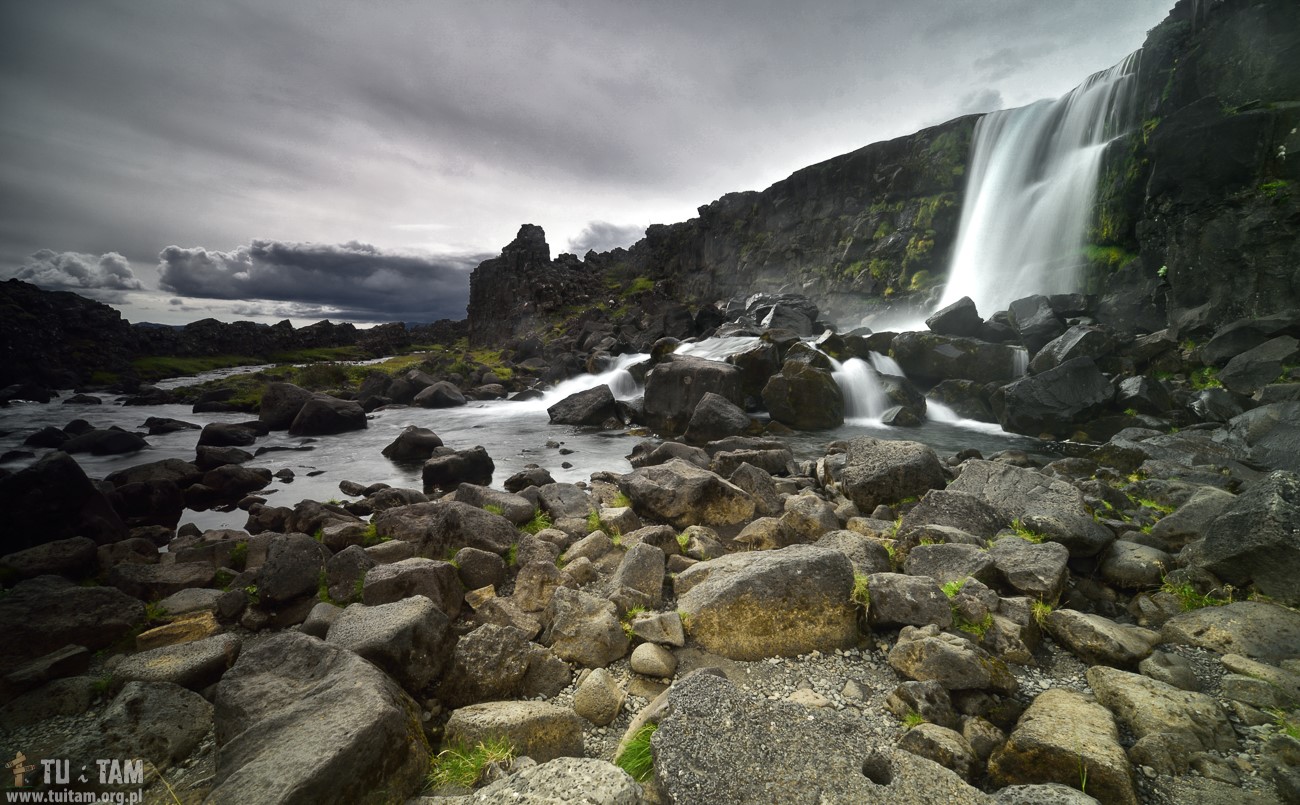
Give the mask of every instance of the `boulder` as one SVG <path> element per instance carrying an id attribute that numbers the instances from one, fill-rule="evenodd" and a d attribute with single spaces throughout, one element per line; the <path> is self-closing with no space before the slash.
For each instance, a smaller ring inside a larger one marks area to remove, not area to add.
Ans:
<path id="1" fill-rule="evenodd" d="M 543 763 L 561 757 L 584 757 L 582 721 L 573 711 L 550 703 L 534 701 L 498 701 L 471 705 L 454 710 L 446 725 L 446 742 L 473 746 L 483 741 L 505 738 L 517 753 Z"/>
<path id="2" fill-rule="evenodd" d="M 1144 764 L 1154 766 L 1162 773 L 1174 774 L 1185 772 L 1192 754 L 1203 751 L 1229 751 L 1237 748 L 1237 737 L 1226 713 L 1214 698 L 1205 694 L 1183 690 L 1139 674 L 1099 666 L 1088 669 L 1087 680 L 1098 701 L 1109 709 L 1120 723 L 1138 738 L 1137 745 L 1130 749 L 1130 754 L 1142 758 L 1141 752 L 1156 762 Z"/>
<path id="3" fill-rule="evenodd" d="M 1005 523 L 1039 514 L 1062 514 L 1083 516 L 1092 519 L 1084 506 L 1082 494 L 1071 484 L 1043 473 L 1001 462 L 970 460 L 963 463 L 958 478 L 947 486 L 947 492 L 960 492 L 974 496 L 992 508 Z"/>
<path id="4" fill-rule="evenodd" d="M 1069 551 L 1062 545 L 1052 542 L 1034 543 L 1017 536 L 1007 536 L 995 541 L 989 550 L 999 576 L 1006 585 L 1022 594 L 1053 604 L 1059 599 L 1069 575 L 1067 566 Z"/>
<path id="5" fill-rule="evenodd" d="M 905 625 L 887 658 L 889 665 L 904 678 L 920 681 L 936 681 L 948 690 L 980 690 L 1013 695 L 1018 689 L 1018 683 L 1003 661 L 990 655 L 967 639 L 941 631 L 937 625 L 932 624 L 921 628 Z"/>
<path id="6" fill-rule="evenodd" d="M 695 444 L 701 444 L 743 433 L 750 427 L 751 420 L 742 408 L 721 395 L 708 392 L 702 398 L 691 415 L 683 438 L 688 442 Z"/>
<path id="7" fill-rule="evenodd" d="M 422 479 L 425 493 L 431 492 L 436 489 L 451 489 L 462 483 L 471 483 L 485 486 L 490 484 L 496 466 L 483 446 L 477 446 L 472 449 L 448 452 L 440 455 L 436 455 L 425 462 L 422 469 Z"/>
<path id="8" fill-rule="evenodd" d="M 926 319 L 925 324 L 934 334 L 961 337 L 978 337 L 984 324 L 975 304 L 967 295 L 957 301 L 941 309 Z"/>
<path id="9" fill-rule="evenodd" d="M 844 403 L 842 391 L 829 371 L 798 360 L 787 360 L 778 374 L 772 376 L 762 390 L 762 400 L 772 419 L 797 430 L 817 430 L 837 427 L 844 422 Z"/>
<path id="10" fill-rule="evenodd" d="M 590 668 L 603 667 L 627 654 L 629 642 L 618 619 L 616 606 L 607 600 L 586 592 L 560 587 L 554 591 L 543 617 L 546 628 L 541 640 L 560 658 Z"/>
<path id="11" fill-rule="evenodd" d="M 194 641 L 137 652 L 123 659 L 113 670 L 114 676 L 120 679 L 170 683 L 198 691 L 206 688 L 219 680 L 235 662 L 241 651 L 241 640 L 234 634 L 220 634 Z"/>
<path id="12" fill-rule="evenodd" d="M 672 435 L 684 432 L 695 409 L 705 394 L 711 392 L 719 395 L 737 405 L 744 405 L 741 369 L 729 364 L 695 357 L 669 354 L 657 363 L 645 377 L 645 413 L 647 424 L 657 432 Z"/>
<path id="13" fill-rule="evenodd" d="M 1267 384 L 1275 382 L 1282 374 L 1284 365 L 1294 365 L 1300 357 L 1300 341 L 1290 336 L 1279 336 L 1233 357 L 1217 375 L 1219 381 L 1231 391 L 1247 395 L 1252 394 Z"/>
<path id="14" fill-rule="evenodd" d="M 148 683 L 133 681 L 125 684 L 99 720 L 99 729 L 112 751 L 124 757 L 147 759 L 158 771 L 165 770 L 189 757 L 197 748 L 213 725 L 213 706 L 200 695 L 177 685 L 163 682 Z"/>
<path id="15" fill-rule="evenodd" d="M 1115 407 L 1125 411 L 1131 409 L 1139 413 L 1154 416 L 1162 416 L 1175 407 L 1173 398 L 1165 384 L 1160 380 L 1142 375 L 1138 375 L 1121 379 L 1117 385 Z"/>
<path id="16" fill-rule="evenodd" d="M 1249 457 L 1252 462 L 1266 467 L 1300 473 L 1300 398 L 1261 406 L 1233 417 L 1229 422 L 1229 434 L 1240 439 L 1249 449 Z M 1290 384 L 1291 389 L 1300 389 L 1300 384 Z"/>
<path id="17" fill-rule="evenodd" d="M 1233 653 L 1270 662 L 1300 658 L 1300 615 L 1295 610 L 1260 601 L 1240 601 L 1217 607 L 1205 607 L 1176 615 L 1161 627 L 1162 642 L 1197 646 L 1223 654 Z"/>
<path id="18" fill-rule="evenodd" d="M 778 802 L 793 805 L 818 805 L 822 803 L 861 803 L 865 805 L 929 805 L 938 801 L 960 805 L 990 802 L 988 797 L 950 771 L 920 757 L 879 744 L 861 718 L 845 718 L 830 708 L 812 708 L 786 701 L 769 701 L 744 691 L 719 676 L 699 672 L 675 684 L 667 694 L 667 709 L 651 741 L 657 780 L 670 802 L 711 802 L 720 805 Z"/>
<path id="19" fill-rule="evenodd" d="M 4 536 L 0 538 L 0 552 L 9 553 L 49 542 L 82 536 L 102 545 L 127 538 L 127 528 L 105 495 L 87 476 L 75 459 L 63 452 L 54 451 L 28 467 L 0 478 L 0 510 L 5 512 Z"/>
<path id="20" fill-rule="evenodd" d="M 9 582 L 46 575 L 56 575 L 75 580 L 94 574 L 97 570 L 97 547 L 94 541 L 84 537 L 75 537 L 68 539 L 49 542 L 0 557 L 0 578 L 5 578 Z"/>
<path id="21" fill-rule="evenodd" d="M 944 526 L 958 529 L 978 537 L 988 539 L 1010 524 L 1011 519 L 984 500 L 976 495 L 949 487 L 932 489 L 926 492 L 919 502 L 905 514 L 898 530 L 898 535 L 904 535 L 916 528 L 923 526 Z"/>
<path id="22" fill-rule="evenodd" d="M 627 696 L 619 681 L 604 668 L 597 668 L 589 671 L 574 692 L 573 705 L 574 712 L 594 725 L 602 727 L 607 726 L 620 714 Z"/>
<path id="23" fill-rule="evenodd" d="M 868 614 L 872 625 L 887 628 L 907 625 L 920 626 L 933 623 L 941 629 L 947 629 L 952 625 L 953 615 L 951 602 L 933 578 L 892 573 L 876 573 L 868 576 L 867 586 L 870 599 Z"/>
<path id="24" fill-rule="evenodd" d="M 778 655 L 793 656 L 814 650 L 827 651 L 850 647 L 857 641 L 856 610 L 849 598 L 853 588 L 853 569 L 847 557 L 838 551 L 809 545 L 799 545 L 768 552 L 732 554 L 696 564 L 678 574 L 675 581 L 679 611 L 687 617 L 690 636 L 708 650 L 733 659 L 752 660 Z"/>
<path id="25" fill-rule="evenodd" d="M 933 723 L 922 723 L 904 733 L 898 743 L 898 748 L 932 761 L 958 774 L 962 779 L 969 780 L 974 778 L 978 763 L 975 751 L 962 734 L 951 729 Z"/>
<path id="26" fill-rule="evenodd" d="M 437 381 L 418 391 L 411 400 L 414 404 L 421 407 L 437 409 L 463 406 L 468 402 L 458 387 L 447 381 Z"/>
<path id="27" fill-rule="evenodd" d="M 1002 410 L 998 412 L 1000 424 L 1008 431 L 1036 436 L 1042 434 L 1069 436 L 1076 424 L 1084 422 L 1101 412 L 1114 398 L 1114 389 L 1091 358 L 1077 356 L 1041 373 L 1010 383 L 1002 389 Z"/>
<path id="28" fill-rule="evenodd" d="M 442 439 L 432 430 L 410 424 L 392 442 L 383 449 L 382 455 L 395 462 L 423 462 L 433 457 L 436 449 L 443 446 Z"/>
<path id="29" fill-rule="evenodd" d="M 0 671 L 5 671 L 71 644 L 83 646 L 93 651 L 110 645 L 144 619 L 144 603 L 111 587 L 80 587 L 65 579 L 53 576 L 42 576 L 15 584 L 0 600 L 0 622 L 6 624 L 6 650 L 0 657 Z"/>
<path id="30" fill-rule="evenodd" d="M 601 384 L 592 388 L 572 394 L 547 408 L 547 413 L 552 424 L 601 427 L 611 420 L 620 421 L 613 394 L 608 384 Z"/>
<path id="31" fill-rule="evenodd" d="M 1055 609 L 1046 617 L 1046 629 L 1055 640 L 1089 665 L 1104 665 L 1129 669 L 1134 668 L 1151 653 L 1153 648 L 1159 641 L 1159 635 L 1146 629 L 1117 623 L 1102 616 L 1065 609 Z"/>
<path id="32" fill-rule="evenodd" d="M 354 401 L 340 399 L 324 394 L 314 394 L 302 407 L 289 427 L 289 434 L 296 436 L 307 436 L 328 435 L 367 428 L 366 415 L 360 404 Z"/>
<path id="33" fill-rule="evenodd" d="M 329 628 L 326 639 L 328 643 L 347 649 L 372 662 L 414 695 L 439 677 L 450 658 L 452 638 L 449 618 L 431 600 L 417 595 L 391 603 L 374 606 L 353 604 L 346 607 Z"/>
<path id="34" fill-rule="evenodd" d="M 1052 308 L 1049 299 L 1043 296 L 1029 296 L 1012 302 L 1008 307 L 1008 317 L 1021 342 L 1032 355 L 1065 331 L 1065 326 Z"/>
<path id="35" fill-rule="evenodd" d="M 70 454 L 86 452 L 96 456 L 124 454 L 148 448 L 149 444 L 140 435 L 114 428 L 107 429 L 95 429 L 83 434 L 74 436 L 61 444 L 58 449 Z"/>
<path id="36" fill-rule="evenodd" d="M 841 475 L 841 484 L 844 494 L 863 512 L 873 511 L 878 505 L 895 503 L 907 497 L 925 494 L 930 489 L 943 488 L 947 480 L 937 455 L 931 448 L 918 442 L 883 440 L 863 436 L 851 440 L 848 447 L 845 466 Z"/>
<path id="37" fill-rule="evenodd" d="M 1243 492 L 1208 525 L 1203 539 L 1188 548 L 1187 552 L 1192 563 L 1211 572 L 1221 580 L 1239 587 L 1253 586 L 1262 593 L 1287 605 L 1300 604 L 1300 475 L 1279 469 Z"/>
<path id="38" fill-rule="evenodd" d="M 257 585 L 259 598 L 269 606 L 286 603 L 300 597 L 315 594 L 329 556 L 328 550 L 306 534 L 286 534 L 273 536 L 267 547 L 267 558 L 257 572 Z"/>
<path id="39" fill-rule="evenodd" d="M 1119 741 L 1118 729 L 1110 712 L 1087 695 L 1065 688 L 1055 688 L 1040 694 L 1023 714 L 1006 743 L 992 754 L 988 766 L 990 781 L 998 787 L 1048 783 L 1077 787 L 1085 780 L 1090 792 L 1102 802 L 1137 805 L 1132 768 Z"/>
<path id="40" fill-rule="evenodd" d="M 418 788 L 428 768 L 429 748 L 421 727 L 420 708 L 382 671 L 353 653 L 304 635 L 283 631 L 249 648 L 216 687 L 214 702 L 218 756 L 213 786 L 206 801 L 214 804 L 247 802 L 314 803 L 329 801 L 363 801 L 381 789 L 402 800 Z"/>
<path id="41" fill-rule="evenodd" d="M 105 578 L 106 583 L 133 597 L 143 600 L 156 600 L 173 594 L 186 588 L 207 586 L 215 580 L 215 569 L 208 563 L 154 564 L 121 563 L 110 569 Z"/>
<path id="42" fill-rule="evenodd" d="M 437 688 L 438 699 L 446 706 L 454 709 L 485 701 L 519 698 L 532 660 L 536 653 L 547 654 L 545 650 L 530 642 L 527 633 L 514 627 L 486 622 L 457 641 L 448 666 Z"/>
<path id="43" fill-rule="evenodd" d="M 1106 330 L 1096 326 L 1079 324 L 1071 326 L 1062 334 L 1046 344 L 1035 354 L 1029 365 L 1029 371 L 1034 374 L 1040 374 L 1062 364 L 1068 360 L 1079 357 L 1085 357 L 1097 360 L 1111 353 L 1114 349 L 1114 340 Z"/>
<path id="44" fill-rule="evenodd" d="M 376 565 L 366 573 L 361 598 L 366 605 L 373 606 L 397 602 L 416 596 L 427 598 L 441 611 L 453 619 L 460 614 L 463 598 L 463 592 L 456 569 L 450 562 L 417 557 L 386 564 Z"/>
<path id="45" fill-rule="evenodd" d="M 913 577 L 928 577 L 939 585 L 963 581 L 969 577 L 987 584 L 995 582 L 995 560 L 982 546 L 954 543 L 940 544 L 919 544 L 909 550 L 904 565 L 904 572 Z"/>
<path id="46" fill-rule="evenodd" d="M 229 423 L 215 422 L 204 426 L 197 442 L 198 446 L 229 447 L 242 447 L 252 445 L 258 437 L 266 433 L 265 426 L 260 423 Z"/>
<path id="47" fill-rule="evenodd" d="M 271 430 L 286 430 L 290 428 L 303 407 L 313 396 L 312 392 L 287 382 L 274 382 L 268 384 L 264 390 L 258 411 L 258 419 Z"/>
<path id="48" fill-rule="evenodd" d="M 619 489 L 630 499 L 633 510 L 644 519 L 667 523 L 678 529 L 693 525 L 705 525 L 713 527 L 737 526 L 746 522 L 754 515 L 754 499 L 742 489 L 711 472 L 679 459 L 672 459 L 662 465 L 643 467 L 618 478 Z"/>
<path id="49" fill-rule="evenodd" d="M 932 383 L 952 379 L 974 381 L 978 383 L 1005 383 L 1016 379 L 1021 373 L 1023 351 L 1009 345 L 992 343 L 984 340 L 917 332 L 900 333 L 893 341 L 891 353 L 908 378 L 920 383 Z"/>
<path id="50" fill-rule="evenodd" d="M 561 757 L 539 764 L 526 767 L 477 790 L 474 796 L 475 802 L 564 803 L 589 802 L 604 805 L 640 805 L 643 801 L 643 789 L 627 772 L 605 760 L 579 757 Z"/>

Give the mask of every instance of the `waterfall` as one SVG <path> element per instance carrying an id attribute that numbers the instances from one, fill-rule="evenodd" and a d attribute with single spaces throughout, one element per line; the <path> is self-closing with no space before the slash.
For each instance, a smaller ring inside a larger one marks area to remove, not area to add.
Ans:
<path id="1" fill-rule="evenodd" d="M 864 420 L 871 420 L 878 423 L 881 417 L 892 405 L 882 385 L 879 374 L 868 362 L 858 358 L 851 358 L 841 363 L 832 359 L 832 376 L 839 387 L 844 401 L 844 414 L 846 422 L 860 422 Z"/>
<path id="2" fill-rule="evenodd" d="M 976 123 L 969 178 L 949 278 L 939 308 L 968 295 L 985 317 L 1023 296 L 1079 291 L 1085 233 L 1092 209 L 1101 162 L 1107 144 L 1132 126 L 1132 95 L 1140 50 L 1107 71 L 1096 73 L 1061 99 L 1039 101 L 1028 106 L 987 114 Z"/>

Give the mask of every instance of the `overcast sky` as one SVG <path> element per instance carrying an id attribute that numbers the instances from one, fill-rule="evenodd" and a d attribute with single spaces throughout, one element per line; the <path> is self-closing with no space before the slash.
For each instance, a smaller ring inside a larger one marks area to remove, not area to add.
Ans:
<path id="1" fill-rule="evenodd" d="M 631 245 L 648 224 L 682 221 L 725 192 L 761 189 L 806 165 L 963 114 L 1053 98 L 1140 46 L 1146 31 L 1162 19 L 1173 0 L 836 0 L 824 2 L 571 0 L 566 2 L 259 0 L 61 0 L 3 0 L 0 17 L 0 275 L 78 291 L 115 304 L 133 321 L 181 322 L 200 318 L 414 320 L 463 316 L 469 269 L 507 244 L 525 221 L 544 226 L 553 253 Z"/>

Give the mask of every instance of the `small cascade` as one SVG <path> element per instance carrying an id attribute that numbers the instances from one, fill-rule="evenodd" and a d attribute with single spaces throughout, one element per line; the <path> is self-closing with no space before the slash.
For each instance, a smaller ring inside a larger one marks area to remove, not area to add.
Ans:
<path id="1" fill-rule="evenodd" d="M 845 421 L 854 424 L 862 424 L 865 419 L 878 424 L 882 415 L 892 404 L 885 391 L 878 373 L 868 362 L 858 358 L 851 358 L 841 363 L 832 359 L 832 377 L 840 388 L 845 406 Z"/>
<path id="2" fill-rule="evenodd" d="M 872 367 L 881 374 L 905 377 L 905 373 L 901 366 L 892 357 L 873 351 L 868 353 L 868 359 Z"/>
<path id="3" fill-rule="evenodd" d="M 1013 368 L 1014 376 L 1018 378 L 1023 377 L 1028 374 L 1029 360 L 1028 350 L 1022 347 L 1017 347 L 1013 353 Z"/>
<path id="4" fill-rule="evenodd" d="M 1102 159 L 1108 144 L 1133 126 L 1133 94 L 1140 50 L 1108 70 L 1095 74 L 1062 98 L 989 114 L 976 123 L 968 184 L 948 281 L 939 309 L 969 295 L 982 315 L 988 315 L 1027 295 L 1074 292 L 1080 289 L 1085 233 L 1092 210 Z"/>
<path id="5" fill-rule="evenodd" d="M 684 355 L 720 361 L 732 355 L 748 350 L 760 341 L 759 337 L 747 336 L 726 336 L 711 338 L 696 342 L 683 343 L 675 350 L 675 354 Z"/>
<path id="6" fill-rule="evenodd" d="M 648 353 L 632 353 L 617 356 L 609 368 L 598 374 L 584 374 L 564 380 L 536 400 L 518 403 L 518 405 L 545 408 L 575 393 L 596 387 L 603 384 L 608 385 L 616 399 L 625 400 L 638 396 L 643 390 L 628 370 L 629 367 L 648 358 Z"/>

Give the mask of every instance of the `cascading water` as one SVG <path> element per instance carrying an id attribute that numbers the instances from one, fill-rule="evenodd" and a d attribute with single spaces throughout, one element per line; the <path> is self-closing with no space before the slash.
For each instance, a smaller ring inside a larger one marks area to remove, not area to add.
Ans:
<path id="1" fill-rule="evenodd" d="M 864 420 L 879 421 L 884 412 L 892 405 L 881 383 L 879 375 L 868 362 L 858 358 L 851 358 L 841 363 L 832 359 L 832 376 L 841 391 L 844 402 L 844 417 L 847 422 L 860 422 Z"/>
<path id="2" fill-rule="evenodd" d="M 940 308 L 969 295 L 981 314 L 988 315 L 1027 295 L 1073 292 L 1079 290 L 1086 227 L 1092 210 L 1101 162 L 1107 144 L 1132 126 L 1132 97 L 1140 50 L 1108 70 L 1095 74 L 1062 98 L 989 114 L 976 124 L 968 186 L 949 278 Z"/>

